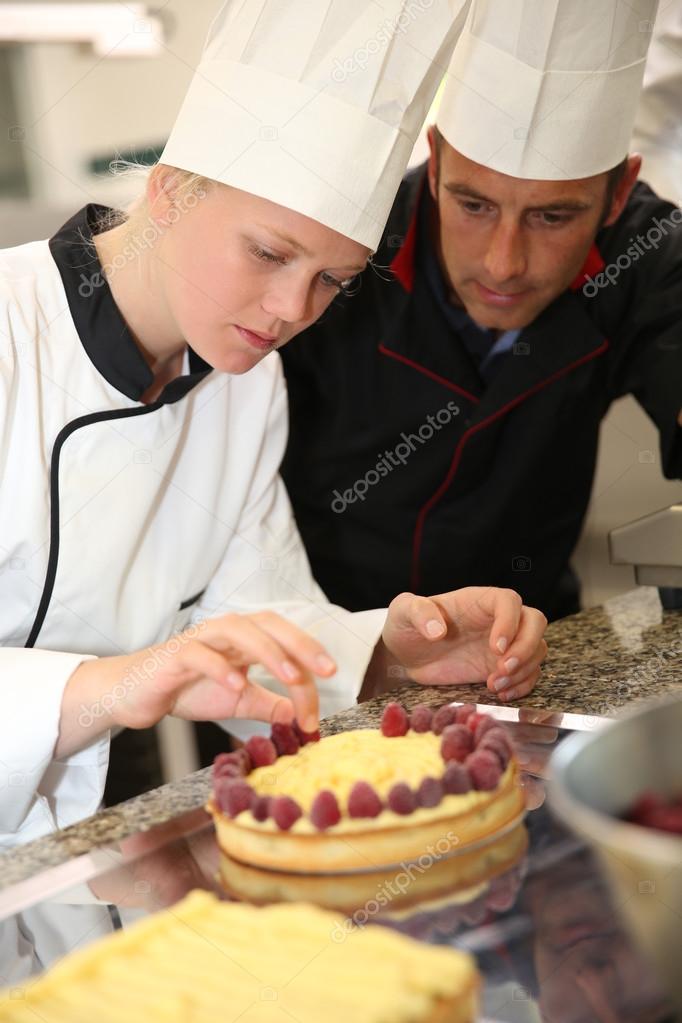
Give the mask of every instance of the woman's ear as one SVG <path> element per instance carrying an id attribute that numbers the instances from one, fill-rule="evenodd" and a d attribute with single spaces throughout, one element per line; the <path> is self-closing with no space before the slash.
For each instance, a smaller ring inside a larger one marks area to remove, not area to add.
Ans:
<path id="1" fill-rule="evenodd" d="M 175 193 L 174 168 L 158 163 L 152 170 L 147 181 L 146 196 L 149 215 L 154 222 L 160 225 L 166 225 L 168 221 L 168 214 L 175 202 Z"/>

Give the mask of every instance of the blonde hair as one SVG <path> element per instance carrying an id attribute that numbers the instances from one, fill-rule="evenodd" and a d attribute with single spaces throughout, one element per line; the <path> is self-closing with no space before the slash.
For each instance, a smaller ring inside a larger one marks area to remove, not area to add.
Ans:
<path id="1" fill-rule="evenodd" d="M 167 175 L 167 179 L 175 201 L 179 207 L 187 206 L 190 198 L 202 198 L 212 189 L 219 186 L 218 182 L 195 173 L 158 162 L 152 166 L 129 160 L 119 159 L 111 163 L 111 172 L 118 177 L 138 184 L 138 195 L 122 209 L 110 209 L 98 219 L 95 234 L 126 224 L 126 234 L 139 233 L 152 218 L 153 211 L 147 197 L 147 184 L 153 174 L 163 173 Z"/>

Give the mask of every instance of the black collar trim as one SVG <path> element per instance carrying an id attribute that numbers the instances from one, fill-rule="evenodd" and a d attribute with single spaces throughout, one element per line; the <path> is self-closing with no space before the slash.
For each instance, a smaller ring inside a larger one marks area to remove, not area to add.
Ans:
<path id="1" fill-rule="evenodd" d="M 118 308 L 105 278 L 92 238 L 97 231 L 97 225 L 112 212 L 102 205 L 89 204 L 72 217 L 49 241 L 50 250 L 60 274 L 73 320 L 85 352 L 99 373 L 115 388 L 131 400 L 138 401 L 153 383 L 153 375 Z M 213 369 L 191 349 L 189 349 L 190 372 L 171 381 L 153 403 L 162 405 L 179 401 Z"/>

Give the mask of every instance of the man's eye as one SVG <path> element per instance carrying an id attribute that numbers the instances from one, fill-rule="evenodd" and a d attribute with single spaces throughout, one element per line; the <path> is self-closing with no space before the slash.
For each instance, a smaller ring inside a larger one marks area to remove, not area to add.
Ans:
<path id="1" fill-rule="evenodd" d="M 266 262 L 280 265 L 284 265 L 287 261 L 284 257 L 264 249 L 257 246 L 250 246 L 249 251 L 258 259 Z"/>
<path id="2" fill-rule="evenodd" d="M 567 221 L 571 218 L 565 214 L 561 214 L 547 211 L 538 211 L 533 215 L 545 226 L 556 226 L 569 222 Z"/>
<path id="3" fill-rule="evenodd" d="M 471 201 L 463 201 L 461 204 L 466 212 L 475 214 L 481 212 L 482 208 L 483 208 L 481 202 Z"/>

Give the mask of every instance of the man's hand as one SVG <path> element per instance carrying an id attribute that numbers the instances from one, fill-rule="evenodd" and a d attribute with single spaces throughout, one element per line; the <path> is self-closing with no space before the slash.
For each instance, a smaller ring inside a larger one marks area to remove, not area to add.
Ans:
<path id="1" fill-rule="evenodd" d="M 506 701 L 524 696 L 532 690 L 539 676 L 541 663 L 546 655 L 547 646 L 543 638 L 547 620 L 540 611 L 524 606 L 518 594 L 510 590 L 479 587 L 470 587 L 427 598 L 408 593 L 401 594 L 391 603 L 382 638 L 387 650 L 415 680 L 426 685 L 467 683 L 485 680 L 488 687 Z"/>

